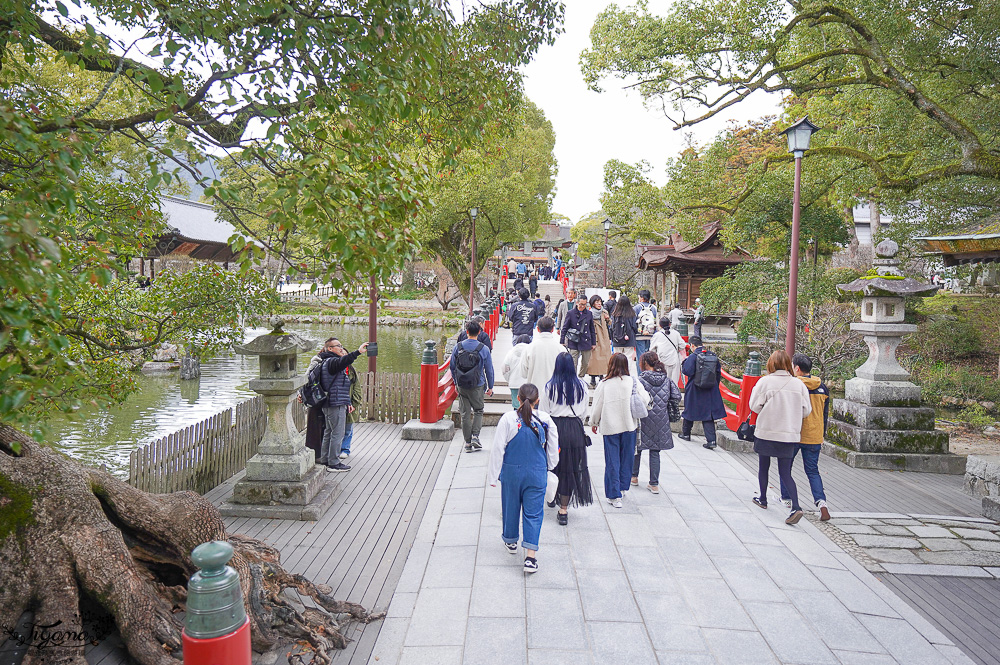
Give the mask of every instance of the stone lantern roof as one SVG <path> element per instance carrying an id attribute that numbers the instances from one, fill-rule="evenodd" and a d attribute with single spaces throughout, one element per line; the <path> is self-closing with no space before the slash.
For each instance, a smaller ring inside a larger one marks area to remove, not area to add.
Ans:
<path id="1" fill-rule="evenodd" d="M 847 284 L 840 284 L 836 287 L 841 294 L 859 294 L 863 296 L 900 297 L 911 296 L 928 296 L 934 294 L 940 287 L 903 275 L 898 268 L 899 260 L 895 258 L 899 249 L 898 244 L 888 239 L 879 243 L 875 250 L 876 257 L 873 261 L 873 269 L 867 274 Z"/>
<path id="2" fill-rule="evenodd" d="M 294 333 L 283 331 L 283 320 L 279 317 L 275 317 L 270 320 L 273 330 L 269 333 L 259 336 L 244 345 L 234 345 L 234 352 L 243 355 L 270 356 L 282 356 L 311 350 L 315 347 L 314 343 Z"/>

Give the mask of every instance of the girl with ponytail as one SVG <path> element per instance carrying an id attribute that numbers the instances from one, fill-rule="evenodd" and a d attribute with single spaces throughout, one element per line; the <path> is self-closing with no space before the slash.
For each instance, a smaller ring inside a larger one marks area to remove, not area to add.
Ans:
<path id="1" fill-rule="evenodd" d="M 503 518 L 502 540 L 508 552 L 513 555 L 517 554 L 519 536 L 523 528 L 522 546 L 525 550 L 524 571 L 529 574 L 538 571 L 537 554 L 543 515 L 548 470 L 555 468 L 559 460 L 559 435 L 555 424 L 547 414 L 537 410 L 539 399 L 538 387 L 530 383 L 523 383 L 518 390 L 519 409 L 504 414 L 497 425 L 488 468 L 488 478 L 492 487 L 500 480 Z"/>

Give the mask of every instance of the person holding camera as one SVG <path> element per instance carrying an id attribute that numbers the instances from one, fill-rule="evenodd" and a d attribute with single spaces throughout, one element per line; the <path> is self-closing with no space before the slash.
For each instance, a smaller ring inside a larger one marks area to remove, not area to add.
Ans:
<path id="1" fill-rule="evenodd" d="M 327 394 L 327 401 L 322 407 L 325 424 L 320 452 L 316 462 L 326 466 L 328 471 L 345 472 L 352 468 L 339 459 L 346 432 L 349 410 L 353 410 L 351 399 L 350 368 L 360 355 L 368 349 L 368 342 L 363 343 L 357 351 L 347 353 L 342 344 L 338 340 L 331 338 L 325 348 L 334 355 L 323 360 L 320 385 Z"/>

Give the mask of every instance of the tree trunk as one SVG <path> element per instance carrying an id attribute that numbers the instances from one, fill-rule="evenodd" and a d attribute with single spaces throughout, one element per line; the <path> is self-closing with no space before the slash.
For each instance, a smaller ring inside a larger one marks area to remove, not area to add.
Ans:
<path id="1" fill-rule="evenodd" d="M 25 610 L 34 611 L 34 626 L 58 625 L 63 635 L 79 635 L 83 627 L 81 603 L 95 603 L 112 616 L 131 656 L 142 665 L 176 665 L 181 655 L 181 623 L 175 613 L 185 608 L 187 578 L 195 571 L 189 555 L 196 545 L 213 540 L 228 540 L 236 551 L 230 563 L 239 573 L 255 651 L 264 651 L 282 642 L 295 642 L 314 655 L 313 663 L 329 665 L 331 649 L 347 646 L 337 614 L 365 622 L 381 618 L 358 605 L 331 599 L 329 588 L 283 570 L 278 551 L 258 541 L 226 532 L 221 516 L 211 503 L 195 493 L 147 494 L 105 472 L 86 467 L 38 443 L 7 426 L 0 426 L 0 627 L 14 627 Z M 46 644 L 32 643 L 24 662 L 29 665 L 87 665 L 83 654 L 87 639 Z M 283 595 L 287 588 L 309 597 L 321 608 L 298 611 Z"/>

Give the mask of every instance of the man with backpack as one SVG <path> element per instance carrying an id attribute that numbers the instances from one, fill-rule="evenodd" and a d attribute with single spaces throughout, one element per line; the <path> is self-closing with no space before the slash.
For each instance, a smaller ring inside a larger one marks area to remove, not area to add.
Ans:
<path id="1" fill-rule="evenodd" d="M 354 361 L 367 349 L 368 343 L 361 344 L 358 351 L 347 353 L 339 339 L 332 338 L 327 342 L 324 352 L 318 355 L 322 361 L 309 372 L 307 383 L 299 394 L 303 394 L 306 405 L 312 407 L 321 407 L 325 423 L 320 451 L 315 463 L 326 466 L 329 471 L 345 472 L 350 470 L 350 466 L 341 461 L 340 456 L 346 433 L 349 412 L 353 411 L 351 390 L 350 369 Z"/>
<path id="2" fill-rule="evenodd" d="M 534 301 L 533 301 L 537 311 L 539 319 L 546 315 L 546 308 L 545 301 L 541 298 L 540 293 L 536 292 L 534 294 Z"/>
<path id="3" fill-rule="evenodd" d="M 649 350 L 651 337 L 656 333 L 658 316 L 656 306 L 649 302 L 651 295 L 648 290 L 644 289 L 639 291 L 639 296 L 640 302 L 634 306 L 637 322 L 636 352 L 638 357 Z"/>
<path id="4" fill-rule="evenodd" d="M 538 317 L 537 307 L 534 302 L 529 300 L 530 295 L 527 289 L 522 288 L 517 292 L 520 300 L 512 305 L 508 311 L 508 317 L 511 323 L 512 336 L 516 337 L 520 335 L 525 335 L 532 336 Z"/>
<path id="5" fill-rule="evenodd" d="M 530 292 L 535 295 L 536 299 L 538 296 L 537 292 L 538 288 L 538 280 L 537 273 L 531 272 L 528 278 L 528 287 Z"/>
<path id="6" fill-rule="evenodd" d="M 479 438 L 481 431 L 485 401 L 484 395 L 493 395 L 494 369 L 489 348 L 477 339 L 481 329 L 480 324 L 471 319 L 466 325 L 466 334 L 467 338 L 457 343 L 451 354 L 450 369 L 458 395 L 462 430 L 464 438 L 466 452 L 474 452 L 483 449 Z"/>
<path id="7" fill-rule="evenodd" d="M 682 372 L 688 378 L 684 392 L 684 409 L 682 415 L 682 432 L 678 437 L 689 442 L 694 421 L 700 421 L 703 426 L 706 443 L 702 446 L 712 450 L 717 447 L 715 420 L 725 419 L 726 413 L 719 387 L 722 376 L 721 362 L 718 356 L 704 347 L 701 338 L 692 335 L 688 341 L 695 350 L 683 361 Z"/>

